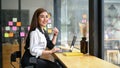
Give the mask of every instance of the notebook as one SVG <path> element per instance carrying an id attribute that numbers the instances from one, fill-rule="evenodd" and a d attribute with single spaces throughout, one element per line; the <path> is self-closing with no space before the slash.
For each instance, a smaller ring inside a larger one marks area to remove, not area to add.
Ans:
<path id="1" fill-rule="evenodd" d="M 77 36 L 73 36 L 73 39 L 70 46 L 70 49 L 66 49 L 60 48 L 61 49 L 57 52 L 72 52 L 73 49 L 77 38 Z"/>

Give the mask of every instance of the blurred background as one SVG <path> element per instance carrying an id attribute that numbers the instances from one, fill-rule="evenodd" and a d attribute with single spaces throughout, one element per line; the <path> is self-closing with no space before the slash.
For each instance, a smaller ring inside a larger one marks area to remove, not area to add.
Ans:
<path id="1" fill-rule="evenodd" d="M 96 25 L 97 23 L 89 21 L 91 20 L 91 19 L 94 15 L 95 12 L 99 12 L 96 10 L 95 10 L 91 12 L 90 3 L 90 2 L 94 2 L 94 0 L 70 0 L 0 0 L 1 10 L 1 20 L 0 24 L 1 32 L 1 47 L 0 51 L 1 55 L 0 57 L 1 61 L 0 64 L 0 68 L 12 68 L 11 61 L 11 54 L 15 52 L 16 51 L 20 51 L 22 55 L 24 51 L 24 42 L 30 27 L 29 27 L 31 22 L 32 16 L 34 12 L 37 8 L 45 8 L 51 15 L 48 25 L 44 28 L 48 31 L 50 38 L 52 38 L 52 30 L 55 26 L 56 27 L 59 29 L 59 33 L 56 46 L 57 45 L 58 46 L 67 44 L 70 45 L 72 41 L 74 35 L 78 36 L 75 44 L 75 48 L 76 47 L 80 49 L 80 40 L 82 39 L 83 35 L 81 31 L 82 27 L 80 27 L 80 24 L 87 24 L 87 28 L 86 26 L 87 31 L 85 36 L 86 36 L 88 42 L 91 43 L 93 42 L 89 41 L 92 39 L 95 39 L 100 36 L 99 35 L 100 34 L 97 35 L 93 30 L 97 29 L 96 28 L 100 29 L 96 26 L 102 26 L 102 36 L 99 37 L 103 38 L 104 39 L 101 39 L 97 38 L 97 40 L 94 40 L 94 42 L 101 40 L 103 40 L 102 44 L 100 44 L 98 43 L 101 48 L 101 52 L 103 53 L 97 53 L 103 55 L 101 56 L 103 57 L 99 57 L 109 62 L 117 65 L 120 66 L 120 22 L 120 0 L 101 0 L 103 6 L 101 6 L 102 10 L 100 11 L 102 16 L 102 22 L 99 22 L 99 24 L 103 23 L 102 24 L 104 25 Z M 19 68 L 20 66 L 20 58 L 19 58 L 15 61 L 17 62 L 13 62 L 16 68 Z M 94 45 L 89 44 L 88 47 L 88 54 L 91 50 L 90 49 L 91 46 L 94 49 L 95 49 L 94 46 L 98 46 L 93 43 L 93 44 Z M 93 27 L 93 29 L 91 29 L 91 25 L 95 25 Z M 95 37 L 96 38 L 92 38 L 90 37 L 93 36 Z M 98 50 L 93 50 L 95 51 L 98 52 L 96 51 Z M 95 17 L 94 21 L 96 19 Z M 92 15 L 93 12 L 93 16 Z"/>

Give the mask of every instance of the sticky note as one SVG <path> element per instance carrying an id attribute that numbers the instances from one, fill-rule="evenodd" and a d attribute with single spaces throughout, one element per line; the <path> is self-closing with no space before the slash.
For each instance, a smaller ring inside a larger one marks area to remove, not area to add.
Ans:
<path id="1" fill-rule="evenodd" d="M 51 23 L 51 19 L 50 20 L 49 18 L 48 23 Z"/>
<path id="2" fill-rule="evenodd" d="M 16 25 L 15 27 L 14 25 L 12 28 L 13 31 L 16 31 L 17 29 Z"/>
<path id="3" fill-rule="evenodd" d="M 45 25 L 44 29 L 47 30 L 46 26 Z"/>
<path id="4" fill-rule="evenodd" d="M 47 24 L 48 29 L 49 28 L 52 28 L 52 25 L 51 24 Z"/>
<path id="5" fill-rule="evenodd" d="M 23 37 L 25 37 L 25 32 L 20 32 L 20 36 Z"/>
<path id="6" fill-rule="evenodd" d="M 10 30 L 10 26 L 6 26 L 5 29 L 7 31 L 9 31 Z"/>
<path id="7" fill-rule="evenodd" d="M 4 33 L 4 37 L 7 37 L 5 38 L 9 37 L 9 34 L 8 33 Z"/>
<path id="8" fill-rule="evenodd" d="M 13 23 L 14 22 L 17 22 L 17 18 L 12 18 Z"/>
<path id="9" fill-rule="evenodd" d="M 21 22 L 16 22 L 16 26 L 21 26 Z"/>
<path id="10" fill-rule="evenodd" d="M 52 29 L 48 29 L 48 33 L 52 33 Z"/>
<path id="11" fill-rule="evenodd" d="M 8 21 L 8 25 L 11 26 L 13 26 L 13 22 L 12 21 Z"/>
<path id="12" fill-rule="evenodd" d="M 27 27 L 28 31 L 30 30 L 30 26 Z"/>
<path id="13" fill-rule="evenodd" d="M 11 31 L 9 34 L 9 37 L 13 37 L 14 35 L 13 31 L 12 33 Z"/>

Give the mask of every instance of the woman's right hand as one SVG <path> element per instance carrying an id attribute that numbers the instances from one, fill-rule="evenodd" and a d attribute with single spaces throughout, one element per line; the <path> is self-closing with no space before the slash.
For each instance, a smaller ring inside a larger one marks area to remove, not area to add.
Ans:
<path id="1" fill-rule="evenodd" d="M 59 32 L 59 31 L 55 26 L 54 30 L 53 28 L 54 36 L 57 36 Z"/>

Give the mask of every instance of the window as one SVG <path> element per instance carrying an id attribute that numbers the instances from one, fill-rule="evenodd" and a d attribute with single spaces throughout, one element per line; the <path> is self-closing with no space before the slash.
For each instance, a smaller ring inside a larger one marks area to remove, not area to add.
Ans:
<path id="1" fill-rule="evenodd" d="M 104 55 L 104 59 L 110 62 L 115 64 L 120 65 L 120 7 L 119 9 L 120 5 L 120 1 L 118 0 L 104 0 L 104 50 L 105 48 Z"/>

